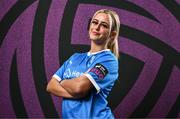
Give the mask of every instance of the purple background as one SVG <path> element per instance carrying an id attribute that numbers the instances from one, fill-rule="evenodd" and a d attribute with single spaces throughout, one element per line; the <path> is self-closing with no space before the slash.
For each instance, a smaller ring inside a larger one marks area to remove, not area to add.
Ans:
<path id="1" fill-rule="evenodd" d="M 32 73 L 31 48 L 32 34 L 33 24 L 38 2 L 37 0 L 23 12 L 16 20 L 10 28 L 7 33 L 0 48 L 0 88 L 1 86 L 0 95 L 0 117 L 16 117 L 15 113 L 12 106 L 9 91 L 9 77 L 11 62 L 16 49 L 17 51 L 17 65 L 20 88 L 26 110 L 29 118 L 36 117 L 42 118 L 44 117 L 38 98 L 35 88 Z M 128 0 L 131 2 L 145 9 L 158 19 L 161 23 L 158 23 L 145 17 L 139 15 L 126 10 L 111 7 L 89 4 L 79 4 L 75 16 L 72 29 L 71 44 L 90 44 L 88 37 L 87 29 L 88 21 L 95 11 L 99 9 L 106 8 L 114 10 L 120 15 L 121 23 L 122 24 L 132 27 L 145 32 L 159 39 L 164 43 L 175 49 L 176 51 L 180 52 L 180 41 L 179 43 L 180 35 L 180 25 L 177 19 L 163 6 L 158 2 L 154 0 Z M 162 55 L 139 43 L 123 37 L 119 37 L 119 43 L 120 51 L 144 62 L 144 66 L 137 80 L 129 92 L 114 111 L 116 117 L 128 117 L 136 108 L 141 102 L 154 81 L 163 59 Z M 45 69 L 48 81 L 59 66 L 59 58 L 58 54 L 59 34 L 62 17 L 67 0 L 53 0 L 49 10 L 46 24 L 44 42 L 44 53 Z M 176 66 L 174 66 L 169 80 L 158 101 L 149 114 L 148 117 L 166 117 L 180 92 L 180 79 L 179 81 L 180 73 L 180 69 Z M 3 17 L 17 1 L 15 0 L 1 0 L 0 5 L 0 21 Z M 61 114 L 61 99 L 54 96 L 52 96 L 54 105 L 60 116 Z M 179 4 L 180 1 L 176 0 Z M 117 92 L 117 94 L 121 92 Z"/>

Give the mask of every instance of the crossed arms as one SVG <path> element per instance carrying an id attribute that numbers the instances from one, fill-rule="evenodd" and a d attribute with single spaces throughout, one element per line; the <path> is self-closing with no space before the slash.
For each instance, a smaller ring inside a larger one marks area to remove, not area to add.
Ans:
<path id="1" fill-rule="evenodd" d="M 93 85 L 90 81 L 87 76 L 82 75 L 82 76 L 69 80 L 63 80 L 59 83 L 56 78 L 52 77 L 52 78 L 48 83 L 46 90 L 51 93 L 57 96 L 63 97 L 65 98 L 69 98 L 76 99 L 85 97 L 93 87 Z"/>

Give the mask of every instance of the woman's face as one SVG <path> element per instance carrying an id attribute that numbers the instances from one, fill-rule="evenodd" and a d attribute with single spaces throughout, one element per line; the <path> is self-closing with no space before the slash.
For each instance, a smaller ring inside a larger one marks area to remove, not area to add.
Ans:
<path id="1" fill-rule="evenodd" d="M 99 43 L 105 43 L 109 37 L 110 33 L 109 35 L 110 29 L 110 21 L 108 15 L 104 13 L 98 13 L 92 20 L 90 25 L 89 32 L 89 36 L 91 40 L 96 42 Z"/>

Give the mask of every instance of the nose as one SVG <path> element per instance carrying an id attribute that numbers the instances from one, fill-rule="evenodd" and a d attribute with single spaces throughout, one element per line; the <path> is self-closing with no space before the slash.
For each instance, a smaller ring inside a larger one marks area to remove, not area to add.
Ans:
<path id="1" fill-rule="evenodd" d="M 100 24 L 97 24 L 95 27 L 95 28 L 98 32 L 100 29 Z"/>

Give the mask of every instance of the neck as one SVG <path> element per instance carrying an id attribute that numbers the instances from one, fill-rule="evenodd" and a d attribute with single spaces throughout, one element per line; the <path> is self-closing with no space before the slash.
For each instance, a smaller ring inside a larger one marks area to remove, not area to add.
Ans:
<path id="1" fill-rule="evenodd" d="M 96 52 L 107 49 L 107 45 L 105 44 L 103 44 L 99 45 L 95 43 L 92 41 L 91 42 L 91 48 L 89 52 L 94 53 L 92 52 Z"/>

